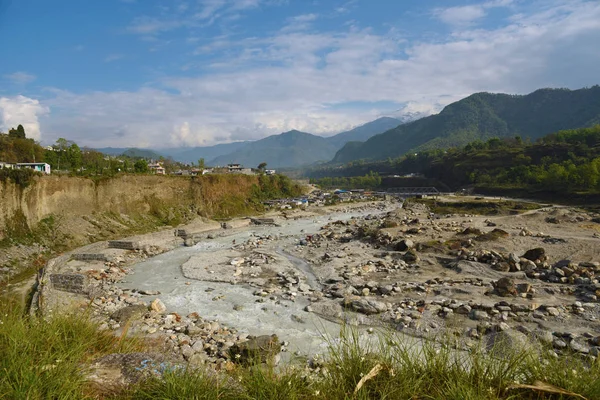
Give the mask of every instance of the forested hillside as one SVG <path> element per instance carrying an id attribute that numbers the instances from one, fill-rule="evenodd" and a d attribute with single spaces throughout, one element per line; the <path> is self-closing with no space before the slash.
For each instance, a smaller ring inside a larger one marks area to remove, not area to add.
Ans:
<path id="1" fill-rule="evenodd" d="M 362 144 L 350 143 L 340 150 L 333 159 L 333 163 L 343 163 L 354 160 L 362 159 L 381 160 L 390 157 L 395 158 L 410 152 L 417 152 L 429 149 L 463 146 L 474 140 L 485 140 L 495 137 L 502 138 L 518 136 L 535 139 L 560 130 L 587 127 L 600 123 L 600 85 L 589 88 L 576 90 L 560 89 L 542 89 L 525 96 L 519 96 L 503 94 L 477 93 L 447 106 L 439 114 L 401 125 L 382 134 L 374 136 Z"/>
<path id="2" fill-rule="evenodd" d="M 385 175 L 421 175 L 429 179 L 435 179 L 453 190 L 473 185 L 480 187 L 520 189 L 531 191 L 542 191 L 566 194 L 579 192 L 592 193 L 600 193 L 600 124 L 593 127 L 562 131 L 548 135 L 533 142 L 518 137 L 512 138 L 493 138 L 486 141 L 474 141 L 463 147 L 454 147 L 446 150 L 434 149 L 409 154 L 402 157 L 385 161 L 369 163 L 359 162 L 350 163 L 344 168 L 315 170 L 309 175 L 313 178 L 322 178 L 326 176 L 362 176 L 368 171 Z"/>

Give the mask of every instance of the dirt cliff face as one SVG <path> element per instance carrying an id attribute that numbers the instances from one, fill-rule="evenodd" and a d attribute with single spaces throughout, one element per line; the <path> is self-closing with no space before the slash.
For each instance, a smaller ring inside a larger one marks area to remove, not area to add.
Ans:
<path id="1" fill-rule="evenodd" d="M 192 214 L 210 216 L 226 216 L 234 210 L 251 206 L 252 186 L 257 183 L 257 178 L 253 176 L 232 175 L 228 176 L 180 177 L 141 175 L 125 175 L 99 180 L 77 177 L 58 176 L 38 177 L 27 187 L 23 188 L 11 182 L 0 182 L 0 239 L 10 233 L 11 225 L 17 221 L 32 228 L 47 216 L 59 216 L 64 220 L 72 220 L 109 213 L 124 218 L 146 214 L 157 218 L 166 224 L 176 224 L 179 220 L 189 218 Z M 228 205 L 226 213 L 222 205 Z"/>

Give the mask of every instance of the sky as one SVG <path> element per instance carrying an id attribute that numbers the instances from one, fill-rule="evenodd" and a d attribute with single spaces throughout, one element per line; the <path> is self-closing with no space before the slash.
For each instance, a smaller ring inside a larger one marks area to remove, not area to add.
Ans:
<path id="1" fill-rule="evenodd" d="M 294 129 L 327 136 L 384 116 L 422 116 L 438 112 L 446 105 L 479 91 L 525 94 L 546 86 L 575 89 L 600 84 L 600 0 L 133 0 L 0 0 L 0 132 L 22 123 L 28 136 L 48 145 L 62 137 L 90 147 L 152 147 L 204 146 L 243 140 L 253 140 Z"/>

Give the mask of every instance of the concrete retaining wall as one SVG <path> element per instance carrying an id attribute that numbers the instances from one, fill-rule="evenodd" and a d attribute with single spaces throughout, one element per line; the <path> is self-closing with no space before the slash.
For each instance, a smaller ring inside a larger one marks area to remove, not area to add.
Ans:
<path id="1" fill-rule="evenodd" d="M 82 261 L 107 261 L 106 255 L 99 253 L 76 253 L 71 256 L 72 259 Z"/>
<path id="2" fill-rule="evenodd" d="M 108 241 L 108 247 L 110 248 L 114 248 L 128 250 L 136 250 L 140 248 L 140 246 L 138 242 L 128 241 Z"/>

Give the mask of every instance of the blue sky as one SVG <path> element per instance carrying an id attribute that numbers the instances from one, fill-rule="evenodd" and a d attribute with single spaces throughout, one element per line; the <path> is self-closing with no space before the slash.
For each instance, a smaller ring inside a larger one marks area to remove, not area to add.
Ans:
<path id="1" fill-rule="evenodd" d="M 256 138 L 295 129 L 328 136 L 384 115 L 425 115 L 439 111 L 443 106 L 475 92 L 487 91 L 525 94 L 543 86 L 577 88 L 600 84 L 600 52 L 595 50 L 600 42 L 600 2 L 593 0 L 239 0 L 0 0 L 0 47 L 4 51 L 0 67 L 0 131 L 22 123 L 30 136 L 49 144 L 61 136 L 91 147 L 165 147 L 205 145 Z"/>

